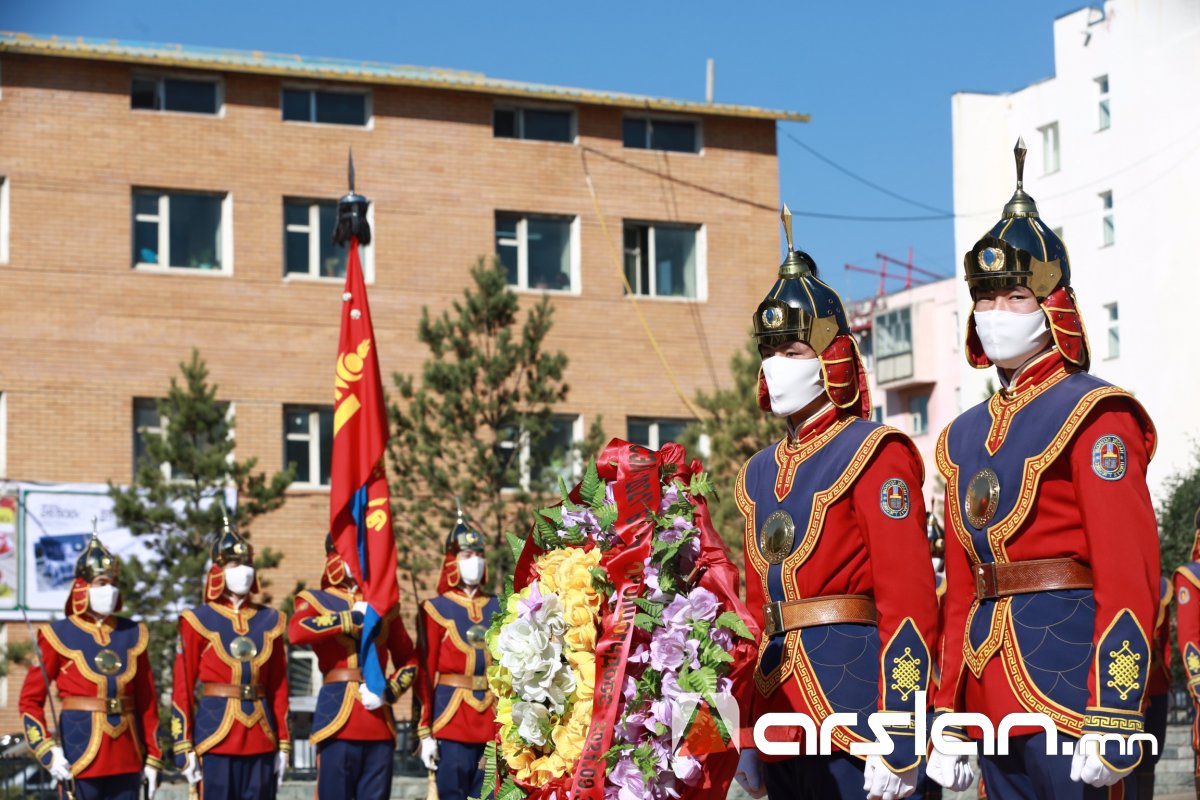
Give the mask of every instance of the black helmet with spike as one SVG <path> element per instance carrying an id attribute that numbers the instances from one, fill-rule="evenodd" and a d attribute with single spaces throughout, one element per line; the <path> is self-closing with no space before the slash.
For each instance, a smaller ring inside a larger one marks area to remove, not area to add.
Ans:
<path id="1" fill-rule="evenodd" d="M 210 554 L 213 566 L 223 566 L 233 561 L 245 564 L 253 564 L 253 547 L 245 538 L 241 536 L 230 522 L 227 511 L 222 503 L 222 529 L 213 543 Z"/>
<path id="2" fill-rule="evenodd" d="M 107 577 L 114 581 L 118 579 L 120 571 L 120 561 L 103 544 L 98 537 L 97 528 L 97 517 L 92 518 L 93 529 L 92 534 L 84 550 L 76 561 L 74 573 L 74 577 L 81 579 L 89 584 L 98 577 Z"/>

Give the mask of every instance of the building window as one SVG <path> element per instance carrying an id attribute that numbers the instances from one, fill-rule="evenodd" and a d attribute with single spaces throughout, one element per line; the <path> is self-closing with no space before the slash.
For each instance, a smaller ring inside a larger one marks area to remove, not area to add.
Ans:
<path id="1" fill-rule="evenodd" d="M 883 407 L 879 405 L 874 405 L 872 408 L 872 412 L 871 417 L 872 421 L 881 424 L 883 423 Z"/>
<path id="2" fill-rule="evenodd" d="M 924 394 L 910 396 L 908 403 L 908 408 L 910 420 L 910 429 L 913 436 L 925 435 L 928 431 L 928 406 L 929 396 Z"/>
<path id="3" fill-rule="evenodd" d="M 284 417 L 284 466 L 294 466 L 296 471 L 295 483 L 307 486 L 329 486 L 330 482 L 333 433 L 333 410 L 331 406 L 285 406 L 283 411 Z"/>
<path id="4" fill-rule="evenodd" d="M 1099 92 L 1098 111 L 1098 131 L 1102 131 L 1108 129 L 1111 124 L 1110 104 L 1109 95 L 1109 82 L 1107 74 L 1095 79 Z"/>
<path id="5" fill-rule="evenodd" d="M 578 291 L 577 266 L 579 259 L 575 217 L 530 215 L 498 211 L 495 216 L 496 236 L 496 254 L 506 271 L 509 285 L 520 289 L 566 291 Z"/>
<path id="6" fill-rule="evenodd" d="M 149 434 L 164 436 L 167 426 L 167 419 L 159 415 L 158 402 L 155 398 L 133 398 L 133 478 L 136 482 L 138 470 L 144 459 L 148 459 L 148 450 L 145 436 Z M 164 477 L 169 480 L 179 476 L 172 465 L 164 463 L 159 466 Z"/>
<path id="7" fill-rule="evenodd" d="M 292 88 L 283 88 L 281 106 L 282 120 L 291 121 L 361 126 L 367 125 L 369 119 L 368 94 L 363 92 Z"/>
<path id="8" fill-rule="evenodd" d="M 523 139 L 570 143 L 575 140 L 573 111 L 526 107 L 496 106 L 493 113 L 493 131 L 495 137 Z"/>
<path id="9" fill-rule="evenodd" d="M 337 218 L 337 203 L 333 201 L 321 201 L 308 199 L 284 198 L 285 276 L 305 276 L 323 278 L 344 278 L 349 249 L 333 243 L 333 232 Z M 370 280 L 373 274 L 373 245 L 360 245 L 360 253 L 365 279 Z M 373 223 L 373 205 L 368 207 L 367 220 Z"/>
<path id="10" fill-rule="evenodd" d="M 625 222 L 624 230 L 625 275 L 628 282 L 627 294 L 654 297 L 678 297 L 694 299 L 702 297 L 700 275 L 701 227 L 669 224 Z"/>
<path id="11" fill-rule="evenodd" d="M 1105 306 L 1107 321 L 1107 329 L 1108 333 L 1107 340 L 1108 347 L 1107 358 L 1112 359 L 1118 358 L 1120 354 L 1119 311 L 1119 304 L 1115 302 Z"/>
<path id="12" fill-rule="evenodd" d="M 145 110 L 182 112 L 214 115 L 220 112 L 219 82 L 215 79 L 200 79 L 154 76 L 133 76 L 131 90 L 131 108 Z"/>
<path id="13" fill-rule="evenodd" d="M 555 415 L 550 419 L 550 427 L 544 436 L 534 440 L 527 433 L 510 428 L 500 432 L 494 448 L 504 479 L 504 489 L 557 493 L 560 477 L 569 487 L 578 477 L 582 470 L 574 445 L 582 439 L 582 416 Z"/>
<path id="14" fill-rule="evenodd" d="M 1043 165 L 1043 174 L 1051 174 L 1059 171 L 1060 166 L 1058 122 L 1054 122 L 1039 129 L 1042 135 Z"/>
<path id="15" fill-rule="evenodd" d="M 911 325 L 911 308 L 907 306 L 877 314 L 873 325 L 874 337 L 874 350 L 877 382 L 882 383 L 911 377 L 913 373 L 913 349 Z"/>
<path id="16" fill-rule="evenodd" d="M 633 443 L 643 445 L 653 450 L 657 450 L 669 442 L 679 442 L 688 426 L 693 421 L 688 419 L 671 419 L 629 418 L 627 422 L 627 440 Z"/>
<path id="17" fill-rule="evenodd" d="M 0 264 L 7 264 L 9 260 L 9 217 L 10 195 L 10 182 L 5 176 L 0 176 Z"/>
<path id="18" fill-rule="evenodd" d="M 647 149 L 677 152 L 697 153 L 700 149 L 699 123 L 689 120 L 640 116 L 625 116 L 623 120 L 623 143 L 626 148 Z"/>
<path id="19" fill-rule="evenodd" d="M 226 254 L 229 250 L 228 195 L 174 191 L 135 189 L 133 193 L 133 265 L 137 267 L 156 267 L 213 271 L 228 270 L 230 266 Z"/>
<path id="20" fill-rule="evenodd" d="M 1099 194 L 1101 200 L 1103 213 L 1102 224 L 1103 246 L 1112 246 L 1115 242 L 1115 232 L 1113 214 L 1113 195 L 1112 191 L 1106 191 Z"/>

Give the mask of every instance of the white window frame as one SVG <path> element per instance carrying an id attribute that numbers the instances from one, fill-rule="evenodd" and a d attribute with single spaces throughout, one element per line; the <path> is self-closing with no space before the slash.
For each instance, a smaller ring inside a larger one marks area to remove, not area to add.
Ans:
<path id="1" fill-rule="evenodd" d="M 131 112 L 157 114 L 176 114 L 194 117 L 206 117 L 225 118 L 225 104 L 224 81 L 220 75 L 203 74 L 199 75 L 177 72 L 148 72 L 136 71 L 131 73 L 130 80 L 130 93 L 132 98 L 133 81 L 138 80 L 154 81 L 156 85 L 156 99 L 162 96 L 164 90 L 163 81 L 167 79 L 184 80 L 198 82 L 214 82 L 216 86 L 215 96 L 216 108 L 215 112 L 199 112 L 149 108 L 151 109 L 129 107 Z"/>
<path id="2" fill-rule="evenodd" d="M 11 180 L 6 176 L 0 176 L 0 265 L 9 264 L 9 245 L 10 225 L 9 220 L 10 198 L 10 188 Z"/>
<path id="3" fill-rule="evenodd" d="M 134 269 L 138 271 L 164 273 L 178 273 L 215 276 L 219 275 L 228 276 L 233 274 L 233 232 L 232 228 L 233 210 L 232 194 L 228 192 L 208 192 L 200 190 L 178 189 L 156 189 L 145 187 L 134 187 L 130 196 L 131 235 L 137 222 L 155 222 L 158 226 L 159 263 L 135 262 Z M 170 195 L 174 194 L 206 194 L 221 198 L 220 236 L 222 252 L 221 268 L 209 270 L 170 265 Z M 133 194 L 146 194 L 157 192 L 158 205 L 156 214 L 138 214 L 133 211 Z"/>
<path id="4" fill-rule="evenodd" d="M 1101 200 L 1102 216 L 1102 238 L 1101 247 L 1109 247 L 1115 245 L 1115 231 L 1113 191 L 1107 190 L 1098 194 Z"/>
<path id="5" fill-rule="evenodd" d="M 334 126 L 344 128 L 354 128 L 373 131 L 374 125 L 373 100 L 374 93 L 369 89 L 350 88 L 342 85 L 333 84 L 285 83 L 281 86 L 279 97 L 280 120 L 285 124 L 296 125 Z M 365 119 L 362 124 L 321 122 L 316 120 L 316 101 L 315 97 L 317 92 L 341 94 L 357 94 L 365 96 L 364 109 Z M 309 120 L 291 120 L 283 118 L 283 94 L 285 90 L 292 91 L 306 91 L 310 93 L 309 102 Z"/>
<path id="6" fill-rule="evenodd" d="M 572 145 L 578 142 L 578 112 L 574 107 L 554 104 L 543 104 L 531 102 L 520 103 L 496 102 L 493 106 L 493 138 L 514 141 L 528 141 L 546 144 L 555 144 Z M 527 110 L 562 112 L 569 114 L 569 131 L 570 139 L 564 143 L 556 140 L 536 139 L 526 138 L 524 134 L 524 113 Z M 515 115 L 514 124 L 516 135 L 512 137 L 506 137 L 496 136 L 494 130 L 494 119 L 495 111 L 512 111 Z"/>
<path id="7" fill-rule="evenodd" d="M 499 443 L 501 447 L 517 449 L 517 467 L 519 487 L 502 487 L 502 492 L 530 491 L 531 483 L 531 440 L 528 432 L 522 431 L 517 442 L 509 441 Z M 571 420 L 571 448 L 575 448 L 584 440 L 583 414 L 553 414 L 553 418 Z M 583 475 L 583 464 L 578 452 L 572 452 L 571 476 L 577 481 Z"/>
<path id="8" fill-rule="evenodd" d="M 150 400 L 156 403 L 164 398 L 141 396 L 133 396 L 131 403 L 131 422 L 135 422 L 137 400 Z M 159 468 L 167 482 L 184 482 L 186 478 L 176 478 L 172 476 L 169 463 L 160 463 Z M 167 423 L 166 417 L 160 414 L 157 427 L 144 426 L 142 430 L 156 433 L 161 436 L 165 430 Z M 225 415 L 226 421 L 234 419 L 236 414 L 234 401 L 215 401 L 219 402 L 226 402 L 226 410 Z M 235 461 L 236 450 L 232 450 L 227 456 L 226 461 L 231 464 Z M 230 426 L 228 438 L 233 441 L 236 437 L 236 429 Z M 136 423 L 132 429 L 132 435 L 137 438 L 140 434 Z M 135 459 L 131 467 L 131 474 L 135 475 L 138 465 Z"/>
<path id="9" fill-rule="evenodd" d="M 646 299 L 686 303 L 707 302 L 708 298 L 707 285 L 707 226 L 703 224 L 684 223 L 628 219 L 623 221 L 622 232 L 622 246 L 624 242 L 624 230 L 629 225 L 649 227 L 648 244 L 648 253 L 644 254 L 650 265 L 651 285 L 649 293 L 639 293 L 636 286 L 631 286 L 634 292 L 625 294 L 625 298 Z M 657 227 L 693 230 L 696 236 L 695 243 L 696 296 L 692 297 L 669 295 L 658 295 L 655 276 L 656 250 L 654 231 Z"/>
<path id="10" fill-rule="evenodd" d="M 647 121 L 645 147 L 636 148 L 624 146 L 624 133 L 622 128 L 622 145 L 625 150 L 643 150 L 651 152 L 698 156 L 703 154 L 705 148 L 703 119 L 699 117 L 687 116 L 677 116 L 665 114 L 626 112 L 622 117 L 622 126 L 625 119 L 629 118 Z M 692 151 L 666 150 L 651 147 L 653 122 L 657 121 L 670 122 L 691 122 L 695 127 L 695 135 L 696 149 Z"/>
<path id="11" fill-rule="evenodd" d="M 284 456 L 286 460 L 287 443 L 293 441 L 308 441 L 310 474 L 303 479 L 298 478 L 292 482 L 291 487 L 295 488 L 329 490 L 331 484 L 320 484 L 321 449 L 319 419 L 319 412 L 323 409 L 333 410 L 331 406 L 325 406 L 301 404 L 284 404 L 283 409 L 283 416 L 303 409 L 308 413 L 309 429 L 308 434 L 288 433 L 286 418 L 283 425 L 283 442 Z M 315 470 L 317 481 L 311 481 Z M 288 464 L 285 460 L 283 467 L 287 468 Z"/>
<path id="12" fill-rule="evenodd" d="M 909 395 L 908 402 L 908 407 L 909 425 L 912 436 L 923 436 L 929 433 L 928 407 L 930 399 L 928 395 L 919 394 Z M 913 401 L 923 397 L 925 404 L 925 412 L 923 422 L 921 413 L 912 410 Z"/>
<path id="13" fill-rule="evenodd" d="M 287 224 L 285 211 L 284 234 L 283 275 L 285 281 L 308 281 L 344 283 L 344 277 L 319 275 L 320 243 L 319 204 L 330 201 L 293 196 L 283 197 L 285 208 L 289 202 L 309 204 L 309 219 L 307 225 Z M 288 272 L 287 267 L 286 234 L 290 232 L 303 232 L 309 234 L 309 269 L 307 273 Z M 372 244 L 360 244 L 359 250 L 365 283 L 374 284 L 375 249 L 373 244 L 376 236 L 372 235 Z M 375 202 L 368 202 L 366 217 L 373 234 L 375 230 Z"/>
<path id="14" fill-rule="evenodd" d="M 1115 301 L 1104 306 L 1106 313 L 1105 321 L 1107 334 L 1106 341 L 1107 349 L 1106 360 L 1120 358 L 1119 301 Z M 1114 335 L 1116 344 L 1114 349 Z"/>
<path id="15" fill-rule="evenodd" d="M 664 422 L 683 422 L 689 425 L 696 421 L 685 417 L 647 417 L 631 416 L 626 418 L 626 433 L 631 422 L 642 422 L 647 424 L 649 441 L 646 446 L 652 450 L 659 450 L 664 443 L 661 438 L 660 424 Z"/>
<path id="16" fill-rule="evenodd" d="M 518 217 L 516 244 L 503 246 L 516 246 L 518 255 L 517 283 L 508 285 L 511 290 L 521 293 L 543 293 L 578 296 L 582 293 L 581 278 L 581 231 L 579 215 L 539 213 L 502 210 L 498 209 L 493 216 L 500 214 Z M 530 217 L 548 219 L 569 220 L 570 287 L 566 289 L 535 288 L 529 286 L 528 239 L 528 221 Z M 497 236 L 496 245 L 501 245 Z"/>
<path id="17" fill-rule="evenodd" d="M 1099 96 L 1097 110 L 1097 125 L 1096 132 L 1108 130 L 1111 126 L 1110 86 L 1109 81 L 1109 76 L 1105 74 L 1094 79 L 1099 91 Z"/>
<path id="18" fill-rule="evenodd" d="M 1049 175 L 1059 172 L 1061 168 L 1060 139 L 1058 122 L 1054 121 L 1037 129 L 1042 133 L 1043 163 L 1043 175 Z"/>

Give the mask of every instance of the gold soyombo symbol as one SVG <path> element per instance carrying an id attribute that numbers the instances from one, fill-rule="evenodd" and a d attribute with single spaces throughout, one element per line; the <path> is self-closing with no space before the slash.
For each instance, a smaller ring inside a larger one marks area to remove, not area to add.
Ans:
<path id="1" fill-rule="evenodd" d="M 353 352 L 345 353 L 339 356 L 336 364 L 334 431 L 335 437 L 340 428 L 360 409 L 361 404 L 357 396 L 349 391 L 350 385 L 362 379 L 365 362 L 371 347 L 371 339 L 363 339 Z"/>

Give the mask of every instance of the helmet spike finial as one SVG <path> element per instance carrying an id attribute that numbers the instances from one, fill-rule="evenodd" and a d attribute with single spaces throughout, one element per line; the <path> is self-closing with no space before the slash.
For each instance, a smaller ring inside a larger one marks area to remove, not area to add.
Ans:
<path id="1" fill-rule="evenodd" d="M 794 245 L 792 227 L 792 214 L 786 204 L 784 204 L 780 216 L 784 229 L 788 248 L 786 258 L 779 268 L 779 278 L 784 279 L 796 278 L 813 272 L 795 249 Z"/>
<path id="2" fill-rule="evenodd" d="M 794 252 L 794 247 L 792 229 L 792 215 L 786 203 L 784 203 L 782 209 L 780 216 L 783 224 L 789 253 Z"/>
<path id="3" fill-rule="evenodd" d="M 355 174 L 353 158 L 352 147 L 348 148 L 348 180 L 349 190 L 351 194 L 355 194 Z"/>
<path id="4" fill-rule="evenodd" d="M 1003 213 L 1006 218 L 1019 217 L 1038 217 L 1038 211 L 1034 199 L 1023 190 L 1023 173 L 1027 149 L 1022 137 L 1019 137 L 1014 149 L 1014 154 L 1016 169 L 1016 188 L 1010 201 L 1005 205 Z"/>

